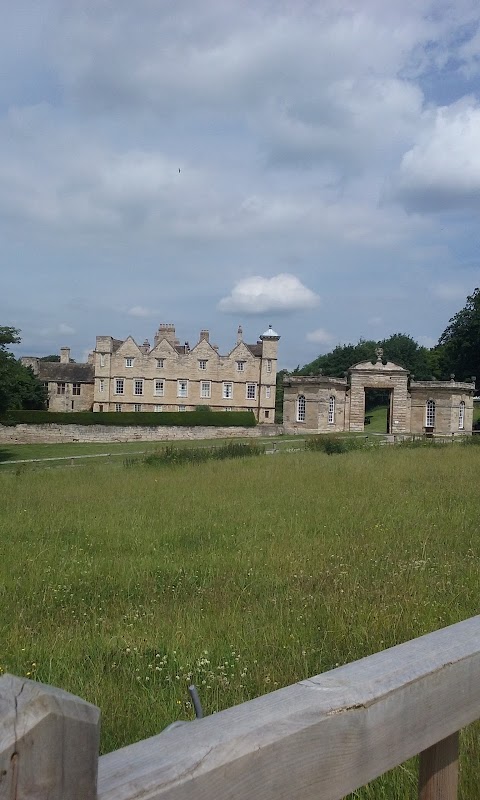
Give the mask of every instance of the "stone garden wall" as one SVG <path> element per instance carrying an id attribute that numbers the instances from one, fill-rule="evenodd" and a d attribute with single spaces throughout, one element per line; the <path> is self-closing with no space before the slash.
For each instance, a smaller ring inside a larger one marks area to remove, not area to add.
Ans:
<path id="1" fill-rule="evenodd" d="M 173 427 L 162 426 L 148 427 L 134 426 L 130 427 L 93 425 L 89 426 L 48 424 L 44 425 L 20 424 L 15 426 L 0 426 L 0 444 L 8 444 L 82 442 L 103 442 L 162 441 L 237 438 L 254 438 L 278 436 L 283 433 L 283 426 L 269 424 L 252 427 Z"/>

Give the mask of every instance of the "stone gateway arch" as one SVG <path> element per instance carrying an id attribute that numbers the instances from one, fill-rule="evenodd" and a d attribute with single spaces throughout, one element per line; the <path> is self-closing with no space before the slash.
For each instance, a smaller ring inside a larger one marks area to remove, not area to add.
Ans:
<path id="1" fill-rule="evenodd" d="M 475 378 L 472 382 L 444 381 L 414 381 L 406 369 L 390 361 L 383 360 L 383 352 L 378 348 L 376 362 L 367 361 L 354 364 L 342 379 L 320 375 L 312 376 L 287 375 L 284 379 L 284 428 L 286 433 L 363 432 L 365 423 L 365 394 L 368 389 L 382 390 L 388 394 L 387 433 L 399 434 L 460 435 L 471 434 L 473 421 L 473 397 L 475 389 Z"/>

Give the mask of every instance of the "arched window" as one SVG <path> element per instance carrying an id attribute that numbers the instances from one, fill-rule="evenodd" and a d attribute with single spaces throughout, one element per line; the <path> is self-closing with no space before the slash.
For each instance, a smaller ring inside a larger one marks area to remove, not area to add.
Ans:
<path id="1" fill-rule="evenodd" d="M 425 426 L 428 428 L 433 428 L 435 425 L 435 401 L 429 399 L 426 404 L 426 417 Z"/>
<path id="2" fill-rule="evenodd" d="M 461 430 L 465 429 L 464 428 L 465 412 L 465 402 L 461 400 L 459 407 L 459 415 L 458 428 Z"/>
<path id="3" fill-rule="evenodd" d="M 305 396 L 301 395 L 297 398 L 297 413 L 296 418 L 297 422 L 305 422 L 306 414 L 306 400 Z"/>
<path id="4" fill-rule="evenodd" d="M 328 422 L 329 424 L 333 424 L 335 420 L 335 398 L 334 396 L 330 396 L 329 400 L 328 417 Z"/>

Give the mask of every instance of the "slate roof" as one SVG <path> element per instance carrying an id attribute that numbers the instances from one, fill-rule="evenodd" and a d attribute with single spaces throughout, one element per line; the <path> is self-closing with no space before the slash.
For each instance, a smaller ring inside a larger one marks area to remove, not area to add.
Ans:
<path id="1" fill-rule="evenodd" d="M 43 382 L 49 381 L 71 383 L 93 383 L 94 379 L 94 368 L 93 364 L 83 363 L 72 363 L 46 362 L 38 361 L 38 378 Z"/>
<path id="2" fill-rule="evenodd" d="M 262 355 L 262 348 L 263 346 L 261 342 L 260 343 L 254 344 L 249 344 L 245 343 L 247 348 L 249 349 L 253 356 L 257 357 L 261 357 Z"/>

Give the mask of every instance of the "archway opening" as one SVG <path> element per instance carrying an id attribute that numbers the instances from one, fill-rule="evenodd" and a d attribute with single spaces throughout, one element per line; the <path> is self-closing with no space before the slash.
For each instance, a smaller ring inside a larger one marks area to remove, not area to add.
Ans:
<path id="1" fill-rule="evenodd" d="M 390 433 L 392 429 L 392 413 L 393 391 L 388 389 L 380 389 L 365 387 L 365 432 L 378 433 Z"/>

